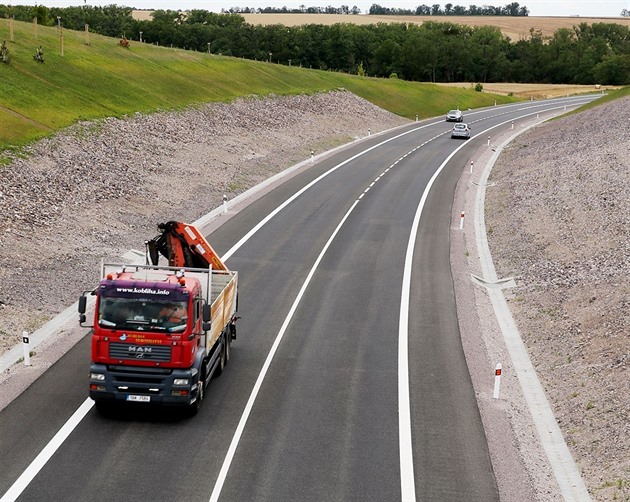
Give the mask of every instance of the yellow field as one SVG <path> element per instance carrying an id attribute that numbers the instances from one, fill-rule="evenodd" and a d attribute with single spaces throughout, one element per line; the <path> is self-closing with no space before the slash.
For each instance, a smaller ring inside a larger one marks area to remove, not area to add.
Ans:
<path id="1" fill-rule="evenodd" d="M 516 97 L 526 98 L 541 99 L 560 97 L 568 95 L 574 95 L 608 91 L 621 88 L 617 86 L 568 85 L 562 84 L 530 84 L 508 83 L 484 83 L 483 88 L 484 92 L 503 95 L 507 95 L 511 93 Z M 439 83 L 437 85 L 456 87 L 469 88 L 474 84 L 468 83 Z"/>
<path id="2" fill-rule="evenodd" d="M 328 25 L 338 23 L 371 24 L 396 22 L 421 24 L 426 21 L 447 22 L 463 25 L 474 26 L 495 26 L 501 29 L 502 33 L 507 36 L 513 41 L 529 38 L 531 29 L 542 32 L 543 36 L 551 36 L 557 30 L 561 28 L 571 28 L 582 23 L 590 24 L 597 23 L 615 23 L 630 27 L 630 18 L 592 18 L 570 17 L 536 17 L 528 16 L 520 17 L 498 16 L 384 16 L 360 15 L 309 14 L 242 14 L 248 24 L 258 24 L 262 25 L 277 24 L 288 26 L 294 26 L 306 24 L 319 24 Z"/>

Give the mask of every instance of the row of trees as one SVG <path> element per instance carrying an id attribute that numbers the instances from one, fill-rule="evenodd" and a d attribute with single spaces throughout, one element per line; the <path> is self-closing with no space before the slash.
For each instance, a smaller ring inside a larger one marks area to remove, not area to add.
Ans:
<path id="1" fill-rule="evenodd" d="M 138 39 L 141 31 L 143 41 L 160 45 L 297 66 L 381 77 L 395 76 L 408 80 L 438 82 L 500 82 L 625 85 L 630 84 L 630 33 L 628 27 L 612 23 L 579 24 L 572 29 L 561 29 L 548 38 L 531 29 L 529 38 L 513 42 L 493 26 L 470 27 L 446 22 L 429 21 L 419 25 L 408 23 L 381 23 L 373 25 L 342 23 L 329 26 L 315 24 L 291 27 L 280 25 L 261 26 L 246 24 L 242 16 L 234 14 L 217 14 L 202 10 L 194 10 L 187 13 L 171 11 L 155 11 L 152 21 L 133 20 L 130 9 L 114 7 L 75 7 L 57 9 L 38 7 L 11 7 L 11 13 L 17 20 L 30 21 L 36 14 L 39 23 L 53 25 L 59 15 L 65 28 L 80 30 L 88 23 L 91 30 L 110 36 Z"/>
<path id="2" fill-rule="evenodd" d="M 503 7 L 485 5 L 481 6 L 472 5 L 467 8 L 463 6 L 446 3 L 443 10 L 440 4 L 434 4 L 430 6 L 424 4 L 416 7 L 414 10 L 409 9 L 389 8 L 374 4 L 369 8 L 369 14 L 374 15 L 407 15 L 430 16 L 529 16 L 529 10 L 524 6 L 520 6 L 518 3 L 514 2 Z"/>
<path id="3" fill-rule="evenodd" d="M 420 5 L 413 9 L 389 8 L 374 4 L 369 9 L 369 15 L 394 15 L 443 16 L 447 15 L 466 16 L 529 16 L 529 10 L 515 2 L 501 7 L 485 5 L 481 7 L 474 5 L 468 7 L 446 3 L 443 10 L 440 4 Z M 327 6 L 323 7 L 307 7 L 301 4 L 298 8 L 278 7 L 250 8 L 233 7 L 229 9 L 223 9 L 221 12 L 241 14 L 261 13 L 290 14 L 332 14 L 355 15 L 361 14 L 361 10 L 356 5 L 351 8 L 345 4 L 340 7 Z"/>
<path id="4" fill-rule="evenodd" d="M 325 7 L 316 7 L 314 6 L 308 7 L 302 5 L 297 8 L 289 8 L 285 6 L 280 8 L 276 7 L 253 8 L 247 7 L 233 7 L 229 9 L 222 9 L 222 13 L 249 14 L 261 13 L 264 14 L 332 14 L 353 15 L 357 15 L 361 14 L 361 10 L 356 5 L 351 8 L 345 4 L 340 7 L 327 6 Z"/>

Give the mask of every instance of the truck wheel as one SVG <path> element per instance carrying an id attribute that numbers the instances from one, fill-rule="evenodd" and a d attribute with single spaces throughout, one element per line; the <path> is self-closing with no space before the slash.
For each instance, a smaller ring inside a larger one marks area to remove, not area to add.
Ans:
<path id="1" fill-rule="evenodd" d="M 187 413 L 189 417 L 195 416 L 199 411 L 203 400 L 205 396 L 205 366 L 204 370 L 200 377 L 198 384 L 198 394 L 196 399 L 194 403 L 193 403 L 188 406 Z"/>
<path id="2" fill-rule="evenodd" d="M 229 357 L 229 350 L 227 342 L 228 337 L 224 334 L 222 338 L 222 343 L 221 352 L 218 364 L 215 371 L 214 375 L 218 377 L 223 373 L 226 364 Z"/>
<path id="3" fill-rule="evenodd" d="M 226 333 L 225 342 L 225 364 L 229 363 L 230 357 L 231 337 L 231 333 Z"/>

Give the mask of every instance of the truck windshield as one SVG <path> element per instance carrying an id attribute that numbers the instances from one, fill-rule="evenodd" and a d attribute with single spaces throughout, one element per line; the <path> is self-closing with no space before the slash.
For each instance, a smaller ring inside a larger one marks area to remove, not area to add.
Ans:
<path id="1" fill-rule="evenodd" d="M 146 331 L 150 330 L 174 332 L 184 330 L 188 320 L 187 306 L 186 302 L 176 301 L 150 301 L 137 299 L 123 298 L 102 297 L 99 306 L 99 326 L 132 331 Z"/>

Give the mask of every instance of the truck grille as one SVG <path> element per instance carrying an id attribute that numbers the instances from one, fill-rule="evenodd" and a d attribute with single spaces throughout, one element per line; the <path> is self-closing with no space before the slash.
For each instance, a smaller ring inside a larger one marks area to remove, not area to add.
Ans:
<path id="1" fill-rule="evenodd" d="M 169 362 L 171 358 L 171 346 L 163 345 L 137 345 L 118 343 L 110 343 L 109 352 L 110 350 L 110 358 L 121 360 L 139 360 L 161 362 Z"/>

